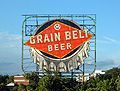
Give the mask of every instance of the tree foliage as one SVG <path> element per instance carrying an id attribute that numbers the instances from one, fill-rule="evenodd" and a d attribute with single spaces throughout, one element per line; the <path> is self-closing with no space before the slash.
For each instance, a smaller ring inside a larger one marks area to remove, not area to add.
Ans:
<path id="1" fill-rule="evenodd" d="M 9 91 L 120 91 L 120 68 L 112 68 L 114 69 L 107 70 L 105 74 L 101 75 L 97 75 L 97 77 L 93 78 L 91 78 L 83 84 L 82 82 L 78 82 L 74 79 L 68 78 L 62 78 L 60 73 L 58 72 L 54 72 L 46 71 L 46 72 L 45 76 L 41 77 L 40 78 L 38 74 L 34 72 L 28 73 L 24 75 L 26 78 L 30 80 L 30 84 L 27 86 L 22 85 L 22 84 L 18 86 L 16 86 L 12 89 Z M 2 91 L 2 90 L 6 85 L 8 83 L 13 81 L 13 77 L 11 76 L 6 75 L 4 76 L 0 75 L 0 91 Z"/>
<path id="2" fill-rule="evenodd" d="M 35 72 L 30 72 L 32 73 L 28 73 L 24 74 L 25 78 L 29 80 L 30 82 L 29 86 L 27 86 L 27 90 L 28 89 L 31 91 L 35 91 L 37 89 L 39 80 L 39 75 Z"/>

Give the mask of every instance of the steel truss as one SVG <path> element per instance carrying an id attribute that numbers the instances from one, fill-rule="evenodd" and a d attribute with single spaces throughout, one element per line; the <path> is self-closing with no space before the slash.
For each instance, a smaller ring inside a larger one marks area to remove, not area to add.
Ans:
<path id="1" fill-rule="evenodd" d="M 87 29 L 89 33 L 93 34 L 93 38 L 90 41 L 90 46 L 89 57 L 86 59 L 85 59 L 84 63 L 75 70 L 70 71 L 72 72 L 62 73 L 65 74 L 64 76 L 68 76 L 67 75 L 73 77 L 77 75 L 78 73 L 83 75 L 83 80 L 86 75 L 87 77 L 86 73 L 88 73 L 90 75 L 94 73 L 96 68 L 96 15 L 94 14 L 51 14 L 39 15 L 35 14 L 37 15 L 23 15 L 24 19 L 22 26 L 22 68 L 23 72 L 28 72 L 35 71 L 41 73 L 43 72 L 40 72 L 39 65 L 33 63 L 32 59 L 31 58 L 29 48 L 30 50 L 30 48 L 24 45 L 27 40 L 31 37 L 29 36 L 32 36 L 34 32 L 37 28 L 39 26 L 40 26 L 47 21 L 49 21 L 55 19 L 65 19 L 69 20 L 74 21 L 80 25 L 82 29 Z M 71 73 L 71 75 L 69 75 L 67 74 Z"/>

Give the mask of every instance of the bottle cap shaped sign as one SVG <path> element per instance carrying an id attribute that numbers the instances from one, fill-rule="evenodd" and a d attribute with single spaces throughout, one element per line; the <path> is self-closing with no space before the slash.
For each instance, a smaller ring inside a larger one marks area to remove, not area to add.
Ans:
<path id="1" fill-rule="evenodd" d="M 25 45 L 30 46 L 30 47 L 38 50 L 43 53 L 47 54 L 48 56 L 52 56 L 58 58 L 58 59 L 62 59 L 63 58 L 67 56 L 65 55 L 68 55 L 76 49 L 81 46 L 86 42 L 90 40 L 92 38 L 92 34 L 88 33 L 87 31 L 83 30 L 76 24 L 71 21 L 62 19 L 55 19 L 57 20 L 52 20 L 47 22 L 41 26 L 37 28 L 37 29 L 33 36 L 31 36 L 29 40 L 25 43 Z"/>

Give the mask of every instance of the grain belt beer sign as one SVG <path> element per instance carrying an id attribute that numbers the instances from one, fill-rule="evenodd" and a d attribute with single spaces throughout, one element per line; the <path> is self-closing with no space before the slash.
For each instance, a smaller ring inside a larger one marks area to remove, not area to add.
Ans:
<path id="1" fill-rule="evenodd" d="M 47 57 L 52 59 L 53 60 L 61 60 L 66 58 L 70 58 L 72 57 L 71 55 L 75 54 L 77 50 L 78 51 L 79 50 L 78 54 L 79 52 L 79 55 L 81 51 L 81 54 L 84 47 L 84 50 L 86 45 L 87 47 L 88 41 L 92 38 L 92 34 L 88 33 L 88 31 L 86 30 L 81 29 L 77 24 L 71 21 L 63 19 L 55 19 L 57 20 L 52 20 L 45 23 L 41 26 L 39 26 L 35 32 L 25 44 L 25 45 L 30 46 L 31 49 L 36 51 L 38 54 L 40 53 Z"/>

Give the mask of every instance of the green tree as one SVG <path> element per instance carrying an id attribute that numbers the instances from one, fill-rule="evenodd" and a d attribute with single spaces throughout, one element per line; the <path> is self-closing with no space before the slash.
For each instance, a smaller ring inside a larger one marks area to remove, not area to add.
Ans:
<path id="1" fill-rule="evenodd" d="M 52 79 L 53 79 L 52 76 L 48 75 L 43 77 L 39 80 L 39 84 L 38 89 L 40 91 L 51 91 L 52 87 L 52 82 L 53 84 Z"/>
<path id="2" fill-rule="evenodd" d="M 14 86 L 10 91 L 18 91 L 18 86 Z"/>
<path id="3" fill-rule="evenodd" d="M 117 91 L 117 87 L 116 89 L 117 86 L 116 79 L 113 78 L 109 80 L 109 91 Z"/>
<path id="4" fill-rule="evenodd" d="M 27 85 L 29 86 L 26 86 L 27 91 L 34 91 L 33 87 L 31 85 Z"/>
<path id="5" fill-rule="evenodd" d="M 9 76 L 7 80 L 7 84 L 8 83 L 14 82 L 14 76 Z"/>
<path id="6" fill-rule="evenodd" d="M 27 73 L 24 75 L 26 79 L 28 79 L 30 81 L 30 85 L 27 87 L 30 88 L 33 90 L 36 90 L 38 86 L 39 79 L 39 75 L 35 72 L 30 72 L 32 73 Z"/>
<path id="7" fill-rule="evenodd" d="M 27 91 L 26 88 L 26 86 L 22 84 L 21 83 L 18 87 L 18 91 Z"/>
<path id="8" fill-rule="evenodd" d="M 97 82 L 95 78 L 92 78 L 88 81 L 87 81 L 84 88 L 96 88 L 96 86 Z"/>
<path id="9" fill-rule="evenodd" d="M 117 91 L 120 91 L 120 78 L 119 76 L 116 80 L 117 87 L 116 85 L 116 87 Z"/>
<path id="10" fill-rule="evenodd" d="M 96 90 L 99 91 L 109 91 L 109 80 L 104 80 L 102 81 L 101 79 L 101 81 L 97 83 Z"/>
<path id="11" fill-rule="evenodd" d="M 118 77 L 119 75 L 120 77 L 120 68 L 113 68 L 111 69 L 106 71 L 105 75 L 109 75 L 113 78 L 117 79 Z"/>
<path id="12" fill-rule="evenodd" d="M 7 81 L 9 78 L 9 76 L 7 75 L 0 75 L 0 89 L 1 91 L 4 87 L 5 89 L 6 84 L 7 86 Z"/>
<path id="13" fill-rule="evenodd" d="M 85 90 L 87 91 L 97 91 L 96 88 L 89 88 L 87 89 Z M 81 91 L 82 91 L 82 90 L 81 89 Z"/>

